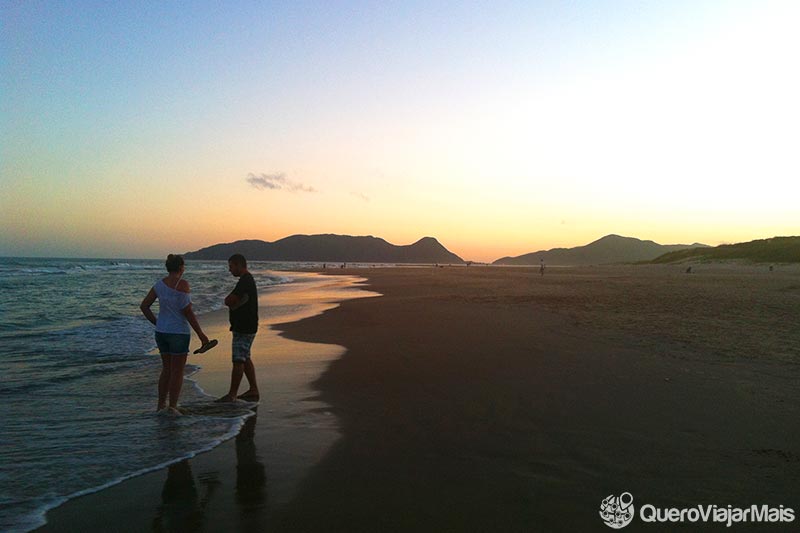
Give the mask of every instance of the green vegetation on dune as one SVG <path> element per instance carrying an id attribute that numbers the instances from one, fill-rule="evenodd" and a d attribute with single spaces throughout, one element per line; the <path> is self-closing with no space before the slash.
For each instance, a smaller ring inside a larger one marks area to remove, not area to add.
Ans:
<path id="1" fill-rule="evenodd" d="M 800 237 L 796 236 L 776 237 L 729 245 L 722 245 L 711 248 L 695 248 L 676 251 L 664 254 L 650 262 L 659 264 L 689 261 L 714 261 L 741 260 L 762 263 L 793 263 L 800 262 Z"/>

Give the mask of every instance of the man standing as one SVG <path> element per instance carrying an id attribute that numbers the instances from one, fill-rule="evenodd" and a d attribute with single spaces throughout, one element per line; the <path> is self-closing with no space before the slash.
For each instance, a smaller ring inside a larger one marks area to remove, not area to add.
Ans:
<path id="1" fill-rule="evenodd" d="M 259 392 L 256 380 L 254 366 L 251 360 L 251 349 L 258 327 L 258 300 L 256 284 L 253 277 L 248 271 L 245 257 L 240 254 L 233 254 L 228 261 L 230 273 L 239 280 L 232 292 L 226 297 L 224 302 L 229 308 L 230 329 L 232 333 L 232 360 L 233 364 L 229 393 L 215 401 L 220 402 L 234 402 L 237 398 L 238 390 L 243 374 L 247 379 L 250 388 L 237 399 L 248 401 L 259 401 Z"/>

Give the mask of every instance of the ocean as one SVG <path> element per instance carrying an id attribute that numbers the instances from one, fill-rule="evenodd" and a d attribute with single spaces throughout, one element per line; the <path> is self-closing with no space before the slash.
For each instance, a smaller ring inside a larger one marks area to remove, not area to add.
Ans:
<path id="1" fill-rule="evenodd" d="M 0 258 L 0 421 L 0 531 L 28 531 L 43 524 L 45 512 L 71 498 L 86 494 L 210 449 L 236 434 L 251 412 L 245 408 L 228 410 L 224 415 L 174 417 L 155 414 L 156 386 L 161 364 L 154 350 L 153 326 L 142 316 L 138 305 L 156 281 L 166 275 L 162 260 L 36 259 Z M 193 308 L 198 315 L 223 308 L 222 301 L 236 283 L 224 261 L 189 261 L 184 276 L 192 286 Z M 260 288 L 292 282 L 290 274 L 281 272 L 306 265 L 253 263 L 249 266 Z M 181 405 L 207 402 L 209 396 L 189 377 L 181 394 Z M 190 357 L 186 375 L 197 371 Z"/>

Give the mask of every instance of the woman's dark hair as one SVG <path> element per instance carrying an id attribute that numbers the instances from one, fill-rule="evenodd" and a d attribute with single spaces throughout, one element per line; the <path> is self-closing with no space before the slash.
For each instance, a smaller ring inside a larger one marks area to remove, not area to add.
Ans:
<path id="1" fill-rule="evenodd" d="M 168 272 L 178 272 L 184 264 L 184 259 L 179 255 L 169 254 L 165 262 L 165 265 Z"/>

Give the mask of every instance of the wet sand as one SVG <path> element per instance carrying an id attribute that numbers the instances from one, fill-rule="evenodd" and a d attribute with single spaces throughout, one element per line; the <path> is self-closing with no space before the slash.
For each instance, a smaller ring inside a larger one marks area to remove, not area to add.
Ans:
<path id="1" fill-rule="evenodd" d="M 376 296 L 358 287 L 358 277 L 323 277 L 310 273 L 285 273 L 296 279 L 295 283 L 261 289 L 259 297 L 260 330 L 251 350 L 262 398 L 255 415 L 247 419 L 239 435 L 210 451 L 160 470 L 137 477 L 96 493 L 72 500 L 47 513 L 48 524 L 36 531 L 260 531 L 269 525 L 275 509 L 286 505 L 296 494 L 300 482 L 340 436 L 336 419 L 325 404 L 315 399 L 310 383 L 318 378 L 329 362 L 345 352 L 342 346 L 294 341 L 281 337 L 270 325 L 311 316 L 333 308 L 343 299 Z M 228 392 L 231 368 L 230 352 L 231 338 L 226 310 L 201 315 L 200 321 L 208 337 L 219 339 L 219 346 L 204 354 L 189 357 L 189 363 L 203 367 L 192 377 L 207 394 L 217 398 Z M 223 412 L 230 406 L 211 404 L 208 409 Z M 191 350 L 198 347 L 199 341 L 193 336 Z M 244 377 L 239 392 L 248 389 Z M 240 403 L 231 409 L 241 410 Z"/>
<path id="2" fill-rule="evenodd" d="M 796 268 L 737 267 L 708 265 L 686 275 L 681 267 L 643 266 L 566 269 L 550 268 L 542 278 L 537 269 L 476 267 L 370 269 L 343 272 L 368 277 L 367 287 L 385 296 L 347 301 L 323 314 L 277 326 L 287 339 L 347 347 L 344 354 L 323 364 L 327 368 L 313 383 L 315 408 L 299 410 L 298 417 L 308 423 L 319 411 L 335 413 L 332 432 L 341 432 L 331 447 L 301 454 L 316 461 L 287 499 L 273 500 L 273 466 L 258 458 L 273 452 L 291 454 L 301 443 L 261 431 L 269 404 L 263 399 L 252 439 L 247 434 L 191 461 L 195 490 L 191 512 L 168 511 L 169 477 L 187 479 L 186 469 L 150 474 L 67 504 L 49 515 L 50 529 L 101 528 L 100 515 L 118 530 L 178 530 L 199 515 L 206 530 L 424 530 L 605 531 L 597 513 L 606 495 L 632 492 L 635 504 L 650 503 L 660 507 L 769 504 L 800 508 L 800 435 L 798 424 L 800 273 Z M 260 486 L 269 489 L 257 505 L 240 500 Z M 673 530 L 679 527 L 647 524 L 649 530 Z M 760 525 L 772 531 L 786 530 L 785 525 Z M 267 482 L 258 483 L 261 462 Z M 698 530 L 702 525 L 686 524 L 682 530 Z M 280 375 L 270 386 L 281 387 Z"/>

